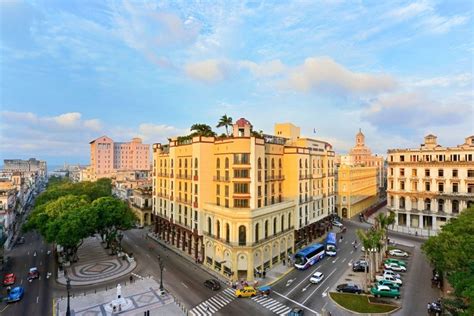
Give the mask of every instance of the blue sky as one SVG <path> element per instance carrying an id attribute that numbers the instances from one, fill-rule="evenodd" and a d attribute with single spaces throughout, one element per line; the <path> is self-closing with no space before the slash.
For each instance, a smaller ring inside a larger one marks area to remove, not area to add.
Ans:
<path id="1" fill-rule="evenodd" d="M 303 134 L 330 142 L 338 153 L 344 153 L 353 145 L 355 132 L 361 127 L 373 152 L 384 154 L 387 149 L 418 146 L 426 133 L 436 134 L 441 145 L 455 146 L 474 133 L 473 57 L 474 53 L 473 1 L 218 1 L 62 1 L 8 1 L 0 1 L 0 159 L 37 157 L 53 163 L 72 162 L 88 163 L 88 141 L 105 134 L 117 141 L 125 141 L 140 135 L 146 143 L 163 142 L 169 137 L 186 133 L 191 124 L 198 122 L 215 126 L 220 116 L 226 113 L 235 119 L 245 117 L 259 130 L 272 134 L 274 123 L 290 121 L 301 127 Z"/>

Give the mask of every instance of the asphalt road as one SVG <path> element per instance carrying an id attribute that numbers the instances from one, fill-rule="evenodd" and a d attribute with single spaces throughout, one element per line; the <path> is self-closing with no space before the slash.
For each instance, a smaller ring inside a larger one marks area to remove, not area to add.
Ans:
<path id="1" fill-rule="evenodd" d="M 4 303 L 0 309 L 2 315 L 37 315 L 39 310 L 44 315 L 52 315 L 52 301 L 53 293 L 50 288 L 53 282 L 53 275 L 48 280 L 46 277 L 47 272 L 53 272 L 53 265 L 52 254 L 48 255 L 47 252 L 49 248 L 43 241 L 38 234 L 31 232 L 24 235 L 25 239 L 25 244 L 15 246 L 8 254 L 11 260 L 10 269 L 5 273 L 13 272 L 16 276 L 16 282 L 14 286 L 22 286 L 25 290 L 25 294 L 22 300 L 8 305 Z M 28 272 L 31 267 L 38 267 L 40 274 L 40 278 L 32 281 L 31 283 L 27 281 L 27 276 Z M 6 295 L 6 289 L 4 288 L 1 293 Z"/>

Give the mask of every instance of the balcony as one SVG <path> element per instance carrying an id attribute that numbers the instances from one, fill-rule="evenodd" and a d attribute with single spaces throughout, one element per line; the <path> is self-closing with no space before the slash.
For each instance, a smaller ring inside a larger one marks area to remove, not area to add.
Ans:
<path id="1" fill-rule="evenodd" d="M 225 177 L 221 176 L 221 177 L 214 176 L 213 179 L 214 181 L 219 182 L 230 182 L 230 177 Z"/>
<path id="2" fill-rule="evenodd" d="M 310 179 L 312 178 L 311 174 L 300 174 L 299 176 L 299 180 L 305 180 Z M 323 178 L 325 175 L 326 174 L 323 174 Z"/>
<path id="3" fill-rule="evenodd" d="M 233 180 L 233 182 L 249 182 L 251 181 L 250 177 L 241 178 L 239 177 L 234 177 Z"/>
<path id="4" fill-rule="evenodd" d="M 286 178 L 282 175 L 278 175 L 274 176 L 267 176 L 265 177 L 265 181 L 281 181 L 285 179 Z"/>
<path id="5" fill-rule="evenodd" d="M 169 174 L 164 172 L 160 172 L 155 174 L 159 177 L 168 177 L 169 175 Z"/>
<path id="6" fill-rule="evenodd" d="M 190 180 L 192 179 L 192 176 L 191 175 L 183 174 L 185 175 L 181 174 L 177 174 L 176 177 L 177 179 L 181 179 Z"/>
<path id="7" fill-rule="evenodd" d="M 198 181 L 198 175 L 194 175 L 193 178 L 194 181 Z"/>
<path id="8" fill-rule="evenodd" d="M 195 200 L 195 202 L 193 202 L 193 206 L 194 208 L 198 208 L 198 204 Z"/>
<path id="9" fill-rule="evenodd" d="M 176 200 L 176 202 L 183 203 L 183 204 L 192 205 L 192 201 L 191 200 L 187 200 L 183 198 L 177 197 Z"/>
<path id="10" fill-rule="evenodd" d="M 240 193 L 234 192 L 233 194 L 233 198 L 250 198 L 250 192 L 244 193 Z"/>

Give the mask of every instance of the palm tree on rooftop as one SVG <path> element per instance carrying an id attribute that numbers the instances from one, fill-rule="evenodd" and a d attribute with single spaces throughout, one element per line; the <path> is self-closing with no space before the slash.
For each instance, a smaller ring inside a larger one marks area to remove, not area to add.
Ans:
<path id="1" fill-rule="evenodd" d="M 231 126 L 232 126 L 232 117 L 228 117 L 225 113 L 220 119 L 216 127 L 218 128 L 223 127 L 225 127 L 227 136 L 229 136 L 228 128 Z"/>

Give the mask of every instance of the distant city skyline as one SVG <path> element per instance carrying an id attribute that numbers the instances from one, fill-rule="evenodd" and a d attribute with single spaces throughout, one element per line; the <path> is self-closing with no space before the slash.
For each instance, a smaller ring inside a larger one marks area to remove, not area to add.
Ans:
<path id="1" fill-rule="evenodd" d="M 373 153 L 385 155 L 388 148 L 411 148 L 419 146 L 419 140 L 429 133 L 437 135 L 441 146 L 455 146 L 474 133 L 473 55 L 474 51 L 474 9 L 471 1 L 427 1 L 355 2 L 340 1 L 272 3 L 256 1 L 239 1 L 223 3 L 119 1 L 104 2 L 62 1 L 5 1 L 0 3 L 0 96 L 0 159 L 36 157 L 56 166 L 64 162 L 87 164 L 89 160 L 89 141 L 106 134 L 116 141 L 128 141 L 134 137 L 141 137 L 145 143 L 167 142 L 167 138 L 187 133 L 193 123 L 207 123 L 220 133 L 215 126 L 224 113 L 236 120 L 245 116 L 257 129 L 273 135 L 273 123 L 291 122 L 301 127 L 302 135 L 330 142 L 337 153 L 347 153 L 354 144 L 355 133 L 361 128 Z"/>

